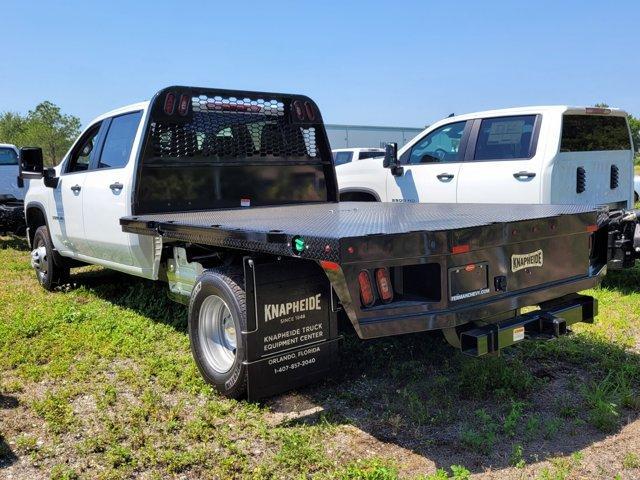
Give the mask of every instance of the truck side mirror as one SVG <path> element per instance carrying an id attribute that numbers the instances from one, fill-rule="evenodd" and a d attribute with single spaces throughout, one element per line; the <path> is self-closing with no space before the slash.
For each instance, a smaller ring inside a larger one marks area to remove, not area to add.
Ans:
<path id="1" fill-rule="evenodd" d="M 20 160 L 19 177 L 23 179 L 33 179 L 42 178 L 44 170 L 42 149 L 37 147 L 24 147 L 20 149 Z"/>
<path id="2" fill-rule="evenodd" d="M 385 149 L 385 154 L 383 164 L 383 168 L 390 168 L 391 172 L 394 176 L 398 176 L 403 174 L 403 167 L 399 165 L 397 153 L 397 143 L 387 143 Z"/>
<path id="3" fill-rule="evenodd" d="M 43 182 L 45 186 L 52 188 L 57 188 L 59 179 L 56 175 L 55 168 L 50 167 L 43 170 Z"/>

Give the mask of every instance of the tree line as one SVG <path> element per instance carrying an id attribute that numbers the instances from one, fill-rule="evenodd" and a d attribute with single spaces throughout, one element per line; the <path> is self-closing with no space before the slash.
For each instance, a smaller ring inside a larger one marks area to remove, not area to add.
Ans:
<path id="1" fill-rule="evenodd" d="M 62 113 L 60 107 L 49 101 L 43 101 L 25 115 L 14 112 L 5 112 L 0 115 L 0 143 L 10 143 L 19 146 L 33 146 L 42 148 L 45 165 L 51 166 L 55 165 L 60 161 L 80 132 L 81 124 L 79 117 Z"/>

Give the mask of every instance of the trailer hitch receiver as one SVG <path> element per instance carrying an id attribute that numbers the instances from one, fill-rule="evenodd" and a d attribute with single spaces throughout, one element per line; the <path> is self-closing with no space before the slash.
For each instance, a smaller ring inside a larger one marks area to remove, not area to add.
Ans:
<path id="1" fill-rule="evenodd" d="M 580 322 L 592 323 L 597 311 L 597 303 L 595 299 L 589 296 L 579 295 L 571 295 L 543 305 L 540 310 L 516 316 L 508 320 L 471 329 L 460 334 L 460 347 L 463 354 L 476 357 L 497 352 L 502 349 L 529 338 L 549 338 L 558 337 L 567 333 L 570 325 Z"/>

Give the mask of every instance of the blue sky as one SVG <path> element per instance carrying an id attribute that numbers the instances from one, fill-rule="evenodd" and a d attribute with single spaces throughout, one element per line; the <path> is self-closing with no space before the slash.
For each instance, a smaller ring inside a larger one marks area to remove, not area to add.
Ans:
<path id="1" fill-rule="evenodd" d="M 451 113 L 534 104 L 591 104 L 602 101 L 640 115 L 640 1 L 451 1 L 336 2 L 274 1 L 270 2 L 154 1 L 51 2 L 3 0 L 0 7 L 2 31 L 0 46 L 0 110 L 25 112 L 43 99 L 51 100 L 86 123 L 101 112 L 150 97 L 157 89 L 170 84 L 182 84 L 303 93 L 317 100 L 326 122 L 380 125 L 423 126 Z"/>

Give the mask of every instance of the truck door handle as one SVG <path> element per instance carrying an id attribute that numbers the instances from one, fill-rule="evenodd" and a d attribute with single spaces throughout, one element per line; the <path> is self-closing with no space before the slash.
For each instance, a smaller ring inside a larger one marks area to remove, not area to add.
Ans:
<path id="1" fill-rule="evenodd" d="M 116 182 L 112 184 L 108 187 L 112 190 L 122 190 L 123 188 L 123 184 L 119 183 L 120 182 Z"/>
<path id="2" fill-rule="evenodd" d="M 536 175 L 536 173 L 532 172 L 521 171 L 513 174 L 514 178 L 518 180 L 525 180 L 534 178 Z"/>
<path id="3" fill-rule="evenodd" d="M 441 173 L 443 174 L 439 174 L 436 176 L 440 181 L 444 182 L 447 182 L 453 179 L 454 177 L 454 175 L 449 173 Z"/>
<path id="4" fill-rule="evenodd" d="M 70 187 L 71 190 L 75 193 L 77 193 L 81 191 L 81 189 L 80 185 L 76 185 L 78 184 L 75 185 Z"/>

